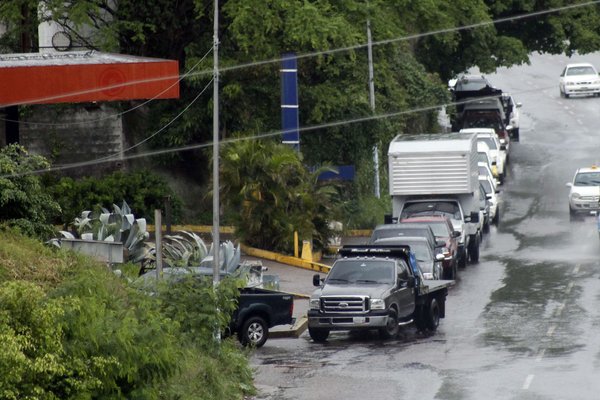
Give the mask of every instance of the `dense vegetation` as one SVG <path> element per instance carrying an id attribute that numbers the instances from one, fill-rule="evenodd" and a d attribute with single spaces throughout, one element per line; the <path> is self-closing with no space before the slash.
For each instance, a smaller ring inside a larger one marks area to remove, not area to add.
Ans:
<path id="1" fill-rule="evenodd" d="M 246 358 L 236 342 L 231 339 L 217 342 L 213 339 L 214 327 L 226 328 L 235 303 L 238 282 L 223 280 L 215 295 L 211 281 L 185 280 L 177 284 L 155 286 L 152 296 L 118 277 L 104 266 L 70 253 L 54 250 L 9 230 L 1 230 L 0 235 L 0 337 L 3 345 L 0 354 L 0 399 L 239 399 L 253 391 L 251 374 Z"/>
<path id="2" fill-rule="evenodd" d="M 103 207 L 108 208 L 113 204 L 121 204 L 124 200 L 136 215 L 143 218 L 152 223 L 154 219 L 154 209 L 164 209 L 168 197 L 170 203 L 172 223 L 180 223 L 182 202 L 169 186 L 165 179 L 147 170 L 138 170 L 127 173 L 118 171 L 102 177 L 90 177 L 75 179 L 68 177 L 57 178 L 46 175 L 43 180 L 44 189 L 60 206 L 61 210 L 60 215 L 53 221 L 57 224 L 68 225 L 85 210 L 95 211 Z"/>

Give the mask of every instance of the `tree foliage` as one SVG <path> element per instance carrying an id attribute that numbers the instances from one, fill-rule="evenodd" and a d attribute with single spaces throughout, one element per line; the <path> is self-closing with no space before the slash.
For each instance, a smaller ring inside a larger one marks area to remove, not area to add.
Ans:
<path id="1" fill-rule="evenodd" d="M 10 226 L 18 227 L 23 233 L 44 238 L 49 238 L 53 231 L 51 223 L 53 218 L 60 213 L 60 207 L 53 197 L 44 191 L 38 175 L 34 173 L 49 167 L 49 163 L 41 156 L 29 154 L 22 146 L 12 144 L 0 149 L 0 221 Z"/>
<path id="2" fill-rule="evenodd" d="M 235 214 L 236 235 L 244 242 L 256 247 L 283 251 L 289 253 L 293 248 L 293 235 L 296 230 L 302 239 L 312 239 L 316 248 L 321 249 L 326 246 L 329 235 L 328 223 L 333 213 L 333 201 L 337 193 L 332 185 L 318 182 L 317 177 L 323 170 L 308 171 L 295 151 L 288 146 L 278 144 L 268 140 L 261 141 L 241 141 L 230 144 L 223 151 L 221 167 L 221 193 L 225 206 Z"/>

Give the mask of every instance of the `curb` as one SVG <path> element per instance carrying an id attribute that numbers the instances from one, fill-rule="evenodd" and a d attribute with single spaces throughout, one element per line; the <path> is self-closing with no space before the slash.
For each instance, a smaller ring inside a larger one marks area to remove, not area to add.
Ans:
<path id="1" fill-rule="evenodd" d="M 305 316 L 300 317 L 292 327 L 286 330 L 275 330 L 269 332 L 269 339 L 288 338 L 292 337 L 297 338 L 307 329 L 308 325 L 308 320 L 306 314 Z"/>
<path id="2" fill-rule="evenodd" d="M 244 253 L 251 256 L 262 258 L 297 267 L 324 273 L 328 273 L 331 268 L 329 265 L 323 264 L 317 262 L 309 261 L 291 256 L 288 256 L 265 250 L 258 249 L 242 244 L 241 243 L 241 248 Z"/>

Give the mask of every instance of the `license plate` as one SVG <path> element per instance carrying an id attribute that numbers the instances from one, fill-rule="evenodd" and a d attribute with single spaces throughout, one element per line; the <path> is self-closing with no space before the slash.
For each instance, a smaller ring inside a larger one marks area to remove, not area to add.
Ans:
<path id="1" fill-rule="evenodd" d="M 362 324 L 366 323 L 366 318 L 364 317 L 353 317 L 353 323 L 358 324 Z"/>

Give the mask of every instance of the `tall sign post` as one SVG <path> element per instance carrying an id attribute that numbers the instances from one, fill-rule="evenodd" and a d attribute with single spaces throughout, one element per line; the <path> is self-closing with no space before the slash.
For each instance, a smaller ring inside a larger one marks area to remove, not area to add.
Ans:
<path id="1" fill-rule="evenodd" d="M 281 102 L 282 130 L 283 134 L 282 143 L 291 145 L 295 150 L 300 151 L 299 122 L 298 87 L 297 86 L 297 58 L 295 53 L 287 53 L 282 56 L 280 73 L 281 77 Z"/>

